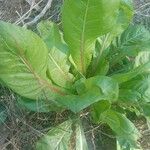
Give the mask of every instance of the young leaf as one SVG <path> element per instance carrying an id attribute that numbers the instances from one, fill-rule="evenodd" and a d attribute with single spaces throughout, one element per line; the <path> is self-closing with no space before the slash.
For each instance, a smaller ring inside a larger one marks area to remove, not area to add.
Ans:
<path id="1" fill-rule="evenodd" d="M 101 116 L 101 120 L 109 125 L 112 130 L 116 133 L 118 139 L 123 140 L 124 140 L 131 145 L 135 146 L 135 144 L 137 141 L 139 137 L 139 133 L 135 126 L 134 125 L 131 121 L 121 114 L 112 110 L 107 110 L 109 111 L 105 111 Z"/>
<path id="2" fill-rule="evenodd" d="M 109 39 L 109 35 L 104 35 L 106 36 L 103 36 L 97 39 L 95 46 L 95 52 L 94 52 L 92 61 L 88 69 L 87 76 L 90 77 L 88 76 L 101 75 L 106 75 L 109 69 L 109 63 L 106 59 L 107 54 L 109 53 L 109 49 L 107 49 L 110 43 L 108 42 L 111 42 L 107 39 Z"/>
<path id="3" fill-rule="evenodd" d="M 114 102 L 117 100 L 118 96 L 118 91 L 119 91 L 117 82 L 112 79 L 108 77 L 102 76 L 97 76 L 87 79 L 88 80 L 79 81 L 78 85 L 76 85 L 77 90 L 79 94 L 80 95 L 69 95 L 61 97 L 59 97 L 55 100 L 58 102 L 63 106 L 67 108 L 76 113 L 93 104 L 101 100 L 109 100 L 110 102 Z"/>
<path id="4" fill-rule="evenodd" d="M 122 34 L 117 40 L 117 49 L 122 52 L 126 55 L 131 56 L 136 56 L 140 50 L 141 51 L 149 50 L 150 40 L 150 35 L 149 31 L 146 30 L 144 26 L 138 25 L 130 25 Z"/>
<path id="5" fill-rule="evenodd" d="M 96 57 L 94 53 L 92 64 L 92 69 L 90 68 L 88 69 L 93 70 L 89 73 L 92 75 L 94 74 L 97 75 L 105 75 L 107 72 L 109 68 L 109 64 L 108 61 L 104 58 L 106 58 L 108 51 L 109 53 L 109 48 L 108 48 L 113 40 L 123 32 L 128 26 L 132 18 L 133 14 L 133 9 L 132 0 L 121 0 L 117 18 L 116 24 L 111 32 L 105 35 L 106 36 L 101 36 L 101 37 L 97 39 L 101 39 L 96 41 Z M 100 41 L 100 43 L 97 42 Z"/>
<path id="6" fill-rule="evenodd" d="M 68 150 L 69 148 L 70 139 L 72 132 L 72 122 L 73 121 L 69 120 L 61 124 L 56 127 L 53 128 L 37 142 L 36 146 L 36 150 Z"/>
<path id="7" fill-rule="evenodd" d="M 73 82 L 73 75 L 70 73 L 69 72 L 70 66 L 68 60 L 68 49 L 61 36 L 62 36 L 57 25 L 48 21 L 43 21 L 38 24 L 38 31 L 39 31 L 41 36 L 45 42 L 49 50 L 48 59 L 48 73 L 51 79 L 58 85 L 69 89 Z"/>
<path id="8" fill-rule="evenodd" d="M 111 31 L 116 22 L 117 14 L 118 9 L 119 11 L 119 6 L 120 0 L 75 0 L 65 0 L 63 8 L 62 17 L 63 25 L 65 40 L 69 46 L 71 55 L 78 69 L 81 73 L 86 74 L 86 70 L 88 66 L 90 63 L 92 55 L 94 49 L 94 45 L 96 38 Z"/>
<path id="9" fill-rule="evenodd" d="M 50 80 L 46 78 L 47 63 L 48 57 L 48 51 L 44 42 L 34 33 L 30 31 L 23 28 L 0 21 L 0 77 L 3 82 L 10 88 L 14 91 L 22 96 L 32 99 L 52 99 L 58 94 L 64 95 L 64 92 L 59 88 L 53 85 Z"/>

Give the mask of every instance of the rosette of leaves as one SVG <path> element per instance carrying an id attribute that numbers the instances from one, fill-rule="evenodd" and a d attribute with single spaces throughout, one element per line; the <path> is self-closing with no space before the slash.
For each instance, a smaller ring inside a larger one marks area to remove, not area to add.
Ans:
<path id="1" fill-rule="evenodd" d="M 0 21 L 0 79 L 2 84 L 8 87 L 21 96 L 18 99 L 19 104 L 33 111 L 44 112 L 71 110 L 75 115 L 68 120 L 57 126 L 52 128 L 48 133 L 37 142 L 36 150 L 67 150 L 71 149 L 82 150 L 88 150 L 88 143 L 84 134 L 84 129 L 81 117 L 84 111 L 89 112 L 93 123 L 97 124 L 104 123 L 110 126 L 110 127 L 116 135 L 116 139 L 119 144 L 118 149 L 126 150 L 138 147 L 137 141 L 139 137 L 139 133 L 135 126 L 126 116 L 128 110 L 133 110 L 148 118 L 150 115 L 150 83 L 150 33 L 142 26 L 130 24 L 133 14 L 132 0 L 65 0 L 62 10 L 62 24 L 61 29 L 54 23 L 47 21 L 40 22 L 37 26 L 38 34 L 24 28 L 11 24 Z"/>

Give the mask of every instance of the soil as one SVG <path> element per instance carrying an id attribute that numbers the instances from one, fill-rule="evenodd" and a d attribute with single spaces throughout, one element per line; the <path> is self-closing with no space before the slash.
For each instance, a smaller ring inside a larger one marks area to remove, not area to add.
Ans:
<path id="1" fill-rule="evenodd" d="M 28 10 L 29 10 L 30 6 L 26 1 L 22 0 L 0 0 L 0 20 L 2 20 L 10 22 L 14 22 L 19 18 L 19 14 L 21 16 L 25 12 Z M 18 11 L 18 15 L 17 13 Z"/>
<path id="2" fill-rule="evenodd" d="M 21 22 L 20 21 L 20 25 L 22 25 L 27 22 L 32 20 L 35 16 L 39 14 L 46 4 L 47 0 L 42 0 L 44 1 L 38 0 L 0 0 L 0 20 L 6 21 L 8 22 L 15 23 L 25 14 L 30 10 L 30 6 L 32 6 L 26 1 L 35 1 L 34 5 L 38 4 L 38 6 L 32 9 L 32 10 L 29 16 L 27 15 L 26 19 Z M 60 20 L 60 15 L 59 17 L 61 7 L 63 0 L 54 0 L 53 2 L 52 0 L 52 5 L 51 7 L 41 19 L 51 19 L 52 21 L 59 22 Z"/>

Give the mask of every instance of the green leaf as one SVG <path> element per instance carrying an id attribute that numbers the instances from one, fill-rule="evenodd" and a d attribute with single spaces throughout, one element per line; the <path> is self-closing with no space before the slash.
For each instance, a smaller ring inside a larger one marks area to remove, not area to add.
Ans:
<path id="1" fill-rule="evenodd" d="M 140 104 L 140 105 L 143 111 L 143 114 L 148 117 L 150 117 L 150 103 L 144 103 Z"/>
<path id="2" fill-rule="evenodd" d="M 107 72 L 109 68 L 109 64 L 107 60 L 105 59 L 108 53 L 110 48 L 109 47 L 116 37 L 120 35 L 128 26 L 132 18 L 133 14 L 133 6 L 131 0 L 121 0 L 117 19 L 116 24 L 111 32 L 105 35 L 100 37 L 96 42 L 96 57 L 94 53 L 92 63 L 92 70 L 90 67 L 89 71 L 90 69 L 92 73 L 89 73 L 93 75 L 95 73 L 97 75 L 105 75 Z M 115 61 L 117 61 L 116 57 L 115 56 Z M 111 62 L 110 64 L 112 65 L 112 61 L 109 62 Z M 111 53 L 110 56 L 112 56 Z M 114 50 L 113 51 L 114 53 Z"/>
<path id="3" fill-rule="evenodd" d="M 65 0 L 63 8 L 62 17 L 64 33 L 65 40 L 69 46 L 71 55 L 78 69 L 81 73 L 86 74 L 86 70 L 88 66 L 90 63 L 92 55 L 94 49 L 94 45 L 96 38 L 111 31 L 116 22 L 117 14 L 118 16 L 117 12 L 119 9 L 119 4 L 120 0 L 112 0 L 114 1 L 106 0 L 75 0 Z"/>
<path id="4" fill-rule="evenodd" d="M 150 129 L 150 117 L 146 117 L 146 121 L 148 126 L 148 129 Z"/>
<path id="5" fill-rule="evenodd" d="M 141 51 L 149 50 L 150 40 L 150 35 L 149 31 L 146 30 L 144 26 L 138 25 L 130 25 L 121 35 L 119 39 L 118 37 L 117 44 L 117 49 L 118 49 L 126 55 L 131 56 L 136 56 L 140 50 Z"/>
<path id="6" fill-rule="evenodd" d="M 123 140 L 124 140 L 131 145 L 137 146 L 136 145 L 135 143 L 137 142 L 137 141 L 139 137 L 139 133 L 138 131 L 132 122 L 123 115 L 119 113 L 112 110 L 107 110 L 109 111 L 105 111 L 101 116 L 101 120 L 109 125 L 112 130 L 116 133 L 118 139 Z"/>
<path id="7" fill-rule="evenodd" d="M 100 101 L 94 104 L 93 105 L 91 108 L 91 112 L 92 118 L 94 122 L 94 123 L 98 123 L 102 120 L 100 120 L 101 116 L 101 114 L 109 109 L 110 109 L 111 105 L 109 101 L 103 100 L 101 101 Z"/>
<path id="8" fill-rule="evenodd" d="M 115 102 L 118 98 L 118 92 L 119 90 L 118 85 L 116 81 L 108 77 L 102 76 L 96 76 L 91 78 L 84 80 L 86 79 L 84 79 L 80 81 L 75 85 L 79 94 L 80 95 L 69 95 L 61 97 L 58 97 L 57 100 L 61 105 L 67 108 L 76 113 L 86 108 L 92 104 L 97 102 L 101 100 L 108 100 L 111 102 Z"/>
<path id="9" fill-rule="evenodd" d="M 106 75 L 109 69 L 109 62 L 105 59 L 108 53 L 109 53 L 109 49 L 106 48 L 108 47 L 110 43 L 109 38 L 109 34 L 106 35 L 101 37 L 97 39 L 95 46 L 95 50 L 94 52 L 92 61 L 88 69 L 87 76 L 89 77 L 97 75 Z"/>
<path id="10" fill-rule="evenodd" d="M 116 24 L 113 29 L 110 33 L 109 39 L 109 43 L 111 43 L 114 38 L 121 34 L 129 25 L 133 17 L 134 13 L 133 4 L 132 0 L 120 0 L 120 5 L 118 13 L 118 15 L 117 19 Z"/>
<path id="11" fill-rule="evenodd" d="M 139 53 L 135 59 L 135 63 L 134 66 L 135 68 L 139 66 L 143 65 L 149 62 L 150 62 L 150 51 L 141 51 L 143 52 L 139 52 Z M 147 72 L 150 72 L 150 69 L 147 69 Z"/>
<path id="12" fill-rule="evenodd" d="M 131 70 L 126 73 L 121 73 L 115 74 L 111 76 L 110 77 L 114 79 L 120 84 L 128 81 L 132 79 L 141 74 L 145 73 L 149 70 L 150 66 L 150 62 L 148 62 L 135 68 Z"/>
<path id="13" fill-rule="evenodd" d="M 88 147 L 84 132 L 84 130 L 80 119 L 76 124 L 76 132 L 75 130 L 76 138 L 76 150 L 88 150 Z"/>
<path id="14" fill-rule="evenodd" d="M 95 75 L 106 75 L 108 73 L 109 69 L 109 62 L 106 60 L 102 60 L 99 64 L 97 69 L 95 73 Z"/>
<path id="15" fill-rule="evenodd" d="M 68 53 L 68 49 L 66 44 L 64 42 L 62 37 L 62 33 L 60 32 L 58 27 L 55 23 L 48 21 L 41 21 L 39 24 L 38 22 L 37 29 L 40 35 L 46 44 L 50 52 L 51 48 L 56 47 L 62 51 L 67 54 Z"/>
<path id="16" fill-rule="evenodd" d="M 144 150 L 139 146 L 141 145 L 135 146 L 137 145 L 132 145 L 127 141 L 123 139 L 117 139 L 117 150 Z"/>
<path id="17" fill-rule="evenodd" d="M 6 109 L 0 102 L 0 124 L 4 123 L 7 117 L 7 114 Z"/>
<path id="18" fill-rule="evenodd" d="M 135 91 L 140 94 L 140 99 L 138 100 L 145 102 L 150 102 L 150 74 L 148 73 L 146 74 L 142 74 L 138 76 L 137 77 L 132 79 L 133 80 L 129 80 L 129 81 L 124 83 L 120 85 L 120 89 L 126 89 L 130 90 Z"/>
<path id="19" fill-rule="evenodd" d="M 100 93 L 106 96 L 107 98 L 107 100 L 114 101 L 116 101 L 118 97 L 118 83 L 116 81 L 109 77 L 105 76 L 96 76 L 86 79 L 82 79 L 78 82 L 80 83 L 77 83 L 76 87 L 79 94 L 81 93 L 81 94 L 85 92 L 83 91 L 87 91 L 87 92 L 91 90 L 93 89 L 91 88 L 97 88 L 99 89 L 99 93 Z M 82 88 L 80 88 L 80 86 L 82 87 L 84 85 L 85 87 L 86 88 L 82 91 L 81 92 Z"/>
<path id="20" fill-rule="evenodd" d="M 120 32 L 127 28 L 132 19 L 134 13 L 133 10 L 134 9 L 133 6 L 133 1 L 131 0 L 121 0 L 120 5 L 119 13 L 116 27 L 118 28 L 114 27 L 118 30 L 120 30 Z"/>
<path id="21" fill-rule="evenodd" d="M 57 25 L 51 22 L 47 21 L 43 21 L 38 24 L 38 31 L 39 31 L 41 36 L 45 42 L 49 50 L 48 59 L 48 74 L 53 81 L 58 85 L 66 88 L 70 88 L 73 82 L 73 76 L 70 72 L 69 74 L 70 65 L 68 61 L 68 49 L 62 38 L 62 36 Z"/>
<path id="22" fill-rule="evenodd" d="M 145 44 L 142 48 L 141 46 L 141 51 L 139 52 L 138 50 L 135 55 L 137 56 L 135 58 L 133 63 L 132 57 L 131 60 L 128 56 L 128 64 L 130 65 L 130 69 L 133 69 L 127 73 L 117 74 L 113 76 L 120 82 L 124 82 L 129 80 L 135 77 L 140 74 L 145 73 L 150 71 L 149 67 L 150 69 L 149 63 L 150 65 L 150 55 L 149 48 L 148 50 L 149 44 L 148 45 L 149 41 L 147 37 L 147 47 L 146 44 L 145 42 Z M 115 60 L 116 60 L 116 57 L 112 58 Z M 132 45 L 136 47 L 136 42 L 135 45 Z M 111 64 L 113 63 L 113 61 L 112 59 Z M 146 37 L 144 40 L 146 41 Z M 145 48 L 146 47 L 148 48 L 147 49 L 145 49 Z M 123 57 L 125 56 L 127 55 L 123 55 Z M 133 50 L 130 51 L 132 52 L 135 50 L 131 51 Z M 123 58 L 122 59 L 123 61 Z"/>
<path id="23" fill-rule="evenodd" d="M 80 119 L 76 119 L 78 120 L 68 120 L 57 126 L 52 128 L 51 130 L 38 141 L 36 145 L 36 150 L 70 150 L 74 149 L 77 150 L 88 150 L 88 145 L 87 147 L 86 139 L 84 133 L 83 127 Z"/>
<path id="24" fill-rule="evenodd" d="M 141 99 L 141 94 L 135 90 L 133 89 L 120 89 L 119 92 L 119 96 L 118 100 L 125 103 L 133 103 L 131 104 L 138 103 Z"/>
<path id="25" fill-rule="evenodd" d="M 14 91 L 22 96 L 32 99 L 43 99 L 52 100 L 54 103 L 53 99 L 56 95 L 61 94 L 59 95 L 64 95 L 64 91 L 56 86 L 53 85 L 49 79 L 47 79 L 46 74 L 47 67 L 48 61 L 48 51 L 44 42 L 34 33 L 30 31 L 23 28 L 0 21 L 0 79 L 10 88 Z"/>
<path id="26" fill-rule="evenodd" d="M 69 148 L 70 139 L 72 132 L 72 122 L 73 121 L 69 120 L 67 121 L 66 121 L 56 127 L 53 128 L 37 142 L 36 146 L 36 150 L 68 150 Z"/>
<path id="27" fill-rule="evenodd" d="M 45 100 L 45 101 L 40 99 L 36 100 L 29 99 L 22 97 L 18 97 L 17 100 L 18 104 L 24 108 L 25 108 L 31 111 L 36 112 L 41 112 L 45 113 L 53 111 L 57 111 L 57 112 L 62 110 L 62 109 L 60 106 L 59 108 L 57 104 L 55 107 L 54 103 L 52 106 L 51 102 Z"/>

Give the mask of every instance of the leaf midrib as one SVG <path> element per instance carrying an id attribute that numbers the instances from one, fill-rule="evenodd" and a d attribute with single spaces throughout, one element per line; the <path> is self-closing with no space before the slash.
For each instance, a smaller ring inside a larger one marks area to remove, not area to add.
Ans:
<path id="1" fill-rule="evenodd" d="M 67 73 L 64 71 L 62 69 L 52 56 L 49 52 L 49 59 L 51 59 L 56 67 L 57 67 L 60 72 L 64 77 L 66 80 L 70 82 L 70 79 Z M 69 73 L 69 72 L 68 71 L 68 73 Z"/>
<path id="2" fill-rule="evenodd" d="M 63 135 L 62 133 L 62 136 L 61 136 L 59 141 L 58 141 L 56 145 L 55 150 L 57 150 L 58 146 L 58 144 L 59 146 L 61 142 L 65 135 L 67 131 L 65 131 Z M 70 124 L 68 125 L 66 130 L 68 130 L 70 128 Z"/>
<path id="3" fill-rule="evenodd" d="M 16 52 L 15 54 L 4 39 L 3 37 L 2 39 L 3 41 L 6 46 L 11 53 L 12 53 L 21 59 L 21 60 L 26 66 L 30 72 L 32 75 L 33 73 L 33 75 L 38 82 L 38 84 L 42 87 L 43 85 L 47 87 L 52 91 L 61 95 L 65 95 L 65 93 L 61 91 L 57 88 L 52 86 L 52 85 L 49 84 L 51 83 L 47 83 L 47 81 L 41 78 L 34 70 L 31 65 L 30 65 L 25 57 L 24 53 L 23 55 L 23 50 L 19 47 L 17 42 L 15 38 L 16 37 L 13 37 L 15 41 L 16 45 L 16 47 L 19 51 L 19 55 L 20 54 L 19 56 Z M 45 96 L 45 94 L 44 90 L 42 90 L 44 94 Z"/>
<path id="4" fill-rule="evenodd" d="M 85 68 L 84 59 L 84 55 L 85 41 L 85 35 L 86 23 L 87 17 L 89 6 L 89 0 L 88 0 L 86 5 L 85 14 L 83 19 L 83 23 L 81 36 L 80 45 L 80 54 L 81 68 L 82 73 L 85 74 Z"/>

